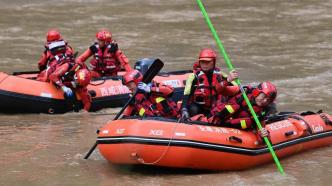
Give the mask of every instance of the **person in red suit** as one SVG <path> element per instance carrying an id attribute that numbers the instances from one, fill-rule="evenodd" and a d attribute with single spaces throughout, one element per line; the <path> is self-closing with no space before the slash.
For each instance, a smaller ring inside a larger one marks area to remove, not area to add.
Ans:
<path id="1" fill-rule="evenodd" d="M 56 68 L 57 68 L 65 63 L 69 63 L 74 61 L 73 50 L 71 46 L 63 39 L 59 31 L 55 29 L 51 29 L 47 32 L 46 36 L 46 40 L 45 49 L 38 63 L 38 67 L 40 72 L 37 78 L 37 80 L 44 81 L 48 81 L 49 75 L 54 72 Z"/>
<path id="2" fill-rule="evenodd" d="M 200 114 L 207 116 L 209 116 L 211 110 L 213 106 L 218 99 L 222 99 L 222 97 L 235 95 L 239 90 L 238 86 L 233 86 L 232 81 L 238 77 L 238 73 L 232 70 L 228 76 L 222 74 L 222 73 L 218 67 L 216 67 L 216 60 L 217 56 L 215 51 L 211 49 L 207 48 L 200 51 L 198 61 L 194 63 L 193 68 L 194 69 L 192 74 L 190 74 L 186 82 L 182 104 L 181 115 L 181 120 L 184 121 L 189 120 L 190 117 Z"/>
<path id="3" fill-rule="evenodd" d="M 212 117 L 209 118 L 209 122 L 216 125 L 230 127 L 239 129 L 248 130 L 255 129 L 254 121 L 247 104 L 243 98 L 242 93 L 238 93 L 237 95 L 226 101 L 219 100 L 216 105 L 211 112 Z M 260 120 L 263 120 L 269 113 L 273 108 L 273 104 L 275 99 L 277 95 L 277 91 L 276 86 L 269 82 L 264 82 L 255 87 L 246 87 L 245 90 L 248 97 L 252 105 L 255 112 Z"/>
<path id="4" fill-rule="evenodd" d="M 120 50 L 116 41 L 112 40 L 112 33 L 106 30 L 102 30 L 98 32 L 97 31 L 96 36 L 97 42 L 92 45 L 81 55 L 77 58 L 76 62 L 80 64 L 84 63 L 91 55 L 94 58 L 90 62 L 92 77 L 112 76 L 116 76 L 118 71 L 120 71 L 122 67 L 128 72 L 132 70 L 129 64 L 128 58 L 126 57 L 124 53 Z"/>
<path id="5" fill-rule="evenodd" d="M 71 99 L 75 99 L 75 93 L 77 93 L 80 97 L 83 104 L 83 106 L 84 110 L 89 111 L 89 110 L 91 106 L 91 96 L 88 92 L 87 86 L 88 86 L 91 80 L 91 74 L 88 70 L 77 65 L 71 68 L 70 69 L 70 64 L 66 63 L 65 63 L 54 71 L 49 77 L 50 81 L 54 83 L 57 87 L 60 87 L 63 91 L 65 95 L 65 97 Z"/>
<path id="6" fill-rule="evenodd" d="M 147 84 L 141 82 L 143 77 L 141 73 L 137 69 L 127 73 L 123 77 L 123 84 L 127 86 L 129 90 L 133 93 L 137 90 L 138 92 L 135 96 L 134 100 L 126 109 L 123 114 L 125 116 L 131 116 L 135 115 L 142 116 L 159 116 L 169 118 L 177 118 L 179 114 L 179 110 L 175 102 L 169 99 L 172 95 L 174 91 L 173 87 L 154 82 Z"/>

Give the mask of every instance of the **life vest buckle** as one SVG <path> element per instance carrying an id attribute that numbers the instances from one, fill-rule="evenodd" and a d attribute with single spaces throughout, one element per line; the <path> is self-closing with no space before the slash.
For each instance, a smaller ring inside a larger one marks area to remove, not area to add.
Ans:
<path id="1" fill-rule="evenodd" d="M 198 95 L 194 95 L 194 101 L 195 103 L 204 105 L 206 102 L 204 94 L 200 94 Z"/>
<path id="2" fill-rule="evenodd" d="M 151 104 L 149 107 L 150 110 L 153 111 L 158 111 L 155 105 Z"/>

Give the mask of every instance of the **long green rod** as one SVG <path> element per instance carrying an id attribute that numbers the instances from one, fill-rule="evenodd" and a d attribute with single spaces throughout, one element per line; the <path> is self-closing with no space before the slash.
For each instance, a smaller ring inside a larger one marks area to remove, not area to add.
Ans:
<path id="1" fill-rule="evenodd" d="M 213 26 L 201 0 L 196 0 L 199 7 L 214 37 L 214 38 L 217 43 L 219 50 L 222 54 L 230 71 L 234 69 L 234 68 L 222 44 L 216 31 Z M 250 102 L 241 84 L 240 79 L 237 79 L 236 82 L 239 86 L 243 96 L 256 123 L 259 129 L 262 129 L 262 126 Z M 277 166 L 280 173 L 284 175 L 284 171 L 276 155 L 268 138 L 264 136 L 264 140 L 268 147 Z"/>

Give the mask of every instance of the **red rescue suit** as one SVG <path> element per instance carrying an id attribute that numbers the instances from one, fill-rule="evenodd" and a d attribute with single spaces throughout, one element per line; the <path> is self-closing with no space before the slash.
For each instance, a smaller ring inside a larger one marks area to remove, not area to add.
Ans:
<path id="1" fill-rule="evenodd" d="M 218 98 L 220 96 L 219 92 L 222 92 L 225 88 L 227 86 L 231 83 L 227 82 L 226 78 L 223 78 L 219 69 L 215 69 L 212 75 L 211 82 L 209 82 L 208 76 L 202 71 L 196 71 L 195 74 L 197 79 L 196 84 L 196 88 L 193 94 L 191 101 L 196 103 L 202 106 L 206 109 L 210 109 L 213 104 Z"/>
<path id="2" fill-rule="evenodd" d="M 72 65 L 70 63 L 66 63 L 56 69 L 49 77 L 50 81 L 54 83 L 58 86 L 60 87 L 65 86 L 70 88 L 79 95 L 86 111 L 90 111 L 88 110 L 90 109 L 92 100 L 90 95 L 88 92 L 87 86 L 81 87 L 83 86 L 77 86 L 77 84 L 74 80 L 74 76 L 73 74 L 68 76 L 67 75 L 66 73 L 71 71 L 78 66 L 75 65 L 73 68 Z"/>
<path id="3" fill-rule="evenodd" d="M 55 71 L 55 69 L 65 63 L 74 61 L 73 50 L 65 41 L 61 40 L 46 44 L 45 46 L 45 50 L 42 55 L 38 63 L 38 67 L 41 72 L 40 73 L 37 78 L 37 80 L 42 81 L 47 81 L 50 74 Z"/>
<path id="4" fill-rule="evenodd" d="M 82 63 L 87 60 L 90 56 L 94 55 L 94 57 L 90 62 L 92 69 L 91 74 L 92 72 L 92 77 L 112 76 L 116 76 L 119 71 L 121 70 L 121 66 L 128 72 L 132 70 L 128 62 L 129 62 L 128 59 L 120 49 L 118 49 L 118 46 L 116 42 L 112 42 L 110 43 L 106 43 L 106 46 L 102 48 L 99 47 L 98 43 L 94 44 L 81 55 L 77 58 L 77 63 Z"/>
<path id="5" fill-rule="evenodd" d="M 172 87 L 165 85 L 153 82 L 150 93 L 140 93 L 136 94 L 135 98 L 132 104 L 130 104 L 124 112 L 123 116 L 130 116 L 134 115 L 145 116 L 159 116 L 169 118 L 174 118 L 178 117 L 179 113 L 179 110 L 175 102 L 167 98 L 170 97 L 173 93 L 174 89 Z"/>
<path id="6" fill-rule="evenodd" d="M 217 68 L 216 68 L 208 74 L 200 70 L 196 71 L 190 75 L 186 82 L 186 86 L 184 92 L 183 104 L 182 107 L 188 108 L 193 102 L 197 105 L 203 110 L 203 114 L 209 113 L 212 107 L 216 101 L 221 99 L 226 96 L 232 96 L 238 92 L 238 87 L 233 85 L 227 81 L 227 78 L 222 75 L 221 71 Z M 195 114 L 200 114 L 199 112 Z"/>
<path id="7" fill-rule="evenodd" d="M 241 92 L 227 101 L 219 101 L 214 107 L 211 112 L 212 116 L 209 120 L 209 122 L 218 125 L 235 128 L 242 129 L 250 129 L 254 128 L 253 124 L 254 122 L 253 118 Z M 269 106 L 264 108 L 258 106 L 255 102 L 255 98 L 251 92 L 255 89 L 251 87 L 246 88 L 247 95 L 252 105 L 257 116 L 262 120 L 267 114 L 269 110 Z"/>

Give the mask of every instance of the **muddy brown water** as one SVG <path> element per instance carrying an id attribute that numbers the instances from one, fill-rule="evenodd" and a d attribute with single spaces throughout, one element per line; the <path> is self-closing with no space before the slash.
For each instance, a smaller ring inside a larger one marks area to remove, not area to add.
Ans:
<path id="1" fill-rule="evenodd" d="M 287 185 L 330 185 L 332 169 L 332 147 L 316 149 L 280 160 L 287 174 L 283 176 L 278 173 L 276 166 L 272 163 L 244 171 L 211 172 L 130 166 L 116 166 L 108 163 L 97 151 L 86 161 L 81 159 L 96 139 L 95 131 L 109 120 L 113 118 L 115 114 L 101 115 L 105 113 L 117 113 L 118 109 L 105 109 L 96 113 L 68 113 L 61 115 L 31 114 L 0 115 L 0 185 Z M 36 70 L 38 60 L 42 52 L 46 31 L 50 28 L 58 28 L 76 51 L 82 52 L 93 43 L 96 31 L 101 28 L 107 28 L 111 30 L 120 47 L 128 57 L 132 66 L 137 59 L 145 57 L 157 57 L 165 61 L 165 70 L 190 69 L 200 49 L 206 47 L 217 48 L 213 38 L 197 6 L 195 1 L 181 0 L 166 1 L 158 0 L 125 0 L 119 1 L 91 0 L 0 0 L 0 71 L 8 72 Z M 236 1 L 226 0 L 211 0 L 204 1 L 207 10 L 235 67 L 240 73 L 240 77 L 243 83 L 269 80 L 278 86 L 278 111 L 315 111 L 322 109 L 332 114 L 331 106 L 332 84 L 331 58 L 332 40 L 332 0 L 287 1 L 283 0 L 240 0 Z M 219 55 L 218 66 L 227 71 L 224 59 Z"/>

